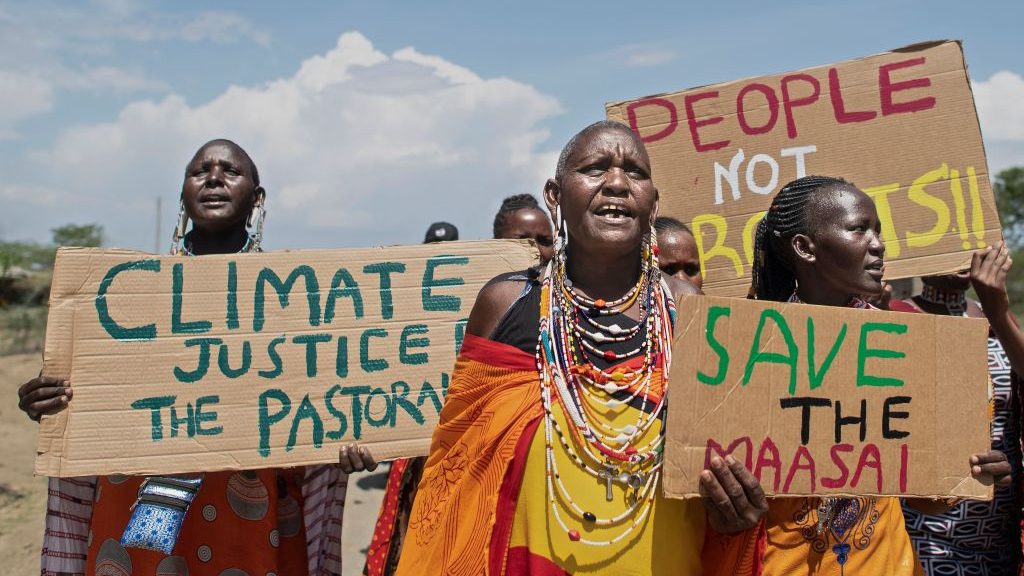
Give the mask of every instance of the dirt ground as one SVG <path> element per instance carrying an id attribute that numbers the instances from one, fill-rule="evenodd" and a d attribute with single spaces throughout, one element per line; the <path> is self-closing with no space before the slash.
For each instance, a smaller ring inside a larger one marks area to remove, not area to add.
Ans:
<path id="1" fill-rule="evenodd" d="M 17 407 L 17 387 L 38 373 L 41 362 L 40 354 L 0 356 L 0 444 L 0 522 L 0 560 L 5 574 L 26 575 L 39 574 L 39 559 L 45 516 L 46 479 L 33 477 L 32 468 L 35 452 L 36 424 L 28 419 Z"/>
<path id="2" fill-rule="evenodd" d="M 17 387 L 37 373 L 42 360 L 38 354 L 0 356 L 0 458 L 0 573 L 14 575 L 39 574 L 39 560 L 45 517 L 46 479 L 32 476 L 36 440 L 36 424 L 28 419 L 17 407 Z M 381 466 L 375 473 L 359 474 L 350 479 L 342 538 L 343 575 L 350 576 L 361 574 L 366 548 L 369 543 L 386 480 L 387 466 Z"/>

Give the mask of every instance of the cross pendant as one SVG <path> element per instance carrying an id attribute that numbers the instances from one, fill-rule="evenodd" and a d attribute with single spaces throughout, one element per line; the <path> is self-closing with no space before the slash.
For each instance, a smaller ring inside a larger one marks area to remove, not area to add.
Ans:
<path id="1" fill-rule="evenodd" d="M 604 465 L 604 469 L 598 473 L 598 477 L 604 480 L 606 489 L 606 499 L 608 502 L 612 502 L 614 498 L 612 488 L 614 483 L 617 479 L 618 473 L 618 469 L 610 464 L 606 463 Z"/>

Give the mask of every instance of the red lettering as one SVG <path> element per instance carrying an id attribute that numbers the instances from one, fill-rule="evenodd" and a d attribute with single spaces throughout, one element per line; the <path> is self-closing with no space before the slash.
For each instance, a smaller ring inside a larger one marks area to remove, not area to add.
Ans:
<path id="1" fill-rule="evenodd" d="M 783 99 L 783 107 L 786 115 L 787 133 L 790 139 L 796 138 L 797 131 L 792 112 L 794 108 L 801 106 L 805 106 L 817 101 L 820 93 L 820 85 L 817 79 L 808 74 L 800 73 L 784 76 L 781 81 L 781 87 Z M 812 88 L 812 94 L 796 99 L 791 98 L 789 88 L 790 82 L 801 81 L 808 83 Z"/>
<path id="2" fill-rule="evenodd" d="M 640 137 L 644 143 L 649 143 L 663 139 L 672 134 L 676 128 L 678 122 L 677 111 L 673 103 L 667 99 L 657 98 L 650 98 L 630 103 L 626 106 L 626 111 L 629 123 L 631 127 Z M 669 120 L 665 127 L 656 133 L 645 136 L 641 134 L 637 118 L 636 109 L 643 106 L 659 106 L 667 110 L 669 114 Z"/>
<path id="3" fill-rule="evenodd" d="M 868 443 L 863 447 L 857 467 L 850 486 L 856 488 L 860 480 L 861 474 L 865 468 L 872 468 L 876 470 L 876 491 L 881 494 L 883 483 L 883 474 L 880 454 L 878 448 L 874 444 Z M 868 461 L 869 456 L 873 457 L 873 462 Z"/>
<path id="4" fill-rule="evenodd" d="M 815 464 L 814 460 L 806 446 L 800 445 L 795 454 L 788 474 L 782 492 L 789 493 L 795 475 L 798 470 L 808 470 L 810 479 L 810 487 L 806 492 L 812 493 L 816 491 L 816 479 Z"/>
<path id="5" fill-rule="evenodd" d="M 705 126 L 713 125 L 721 122 L 723 117 L 717 116 L 698 121 L 694 109 L 694 104 L 701 100 L 718 97 L 719 91 L 710 91 L 694 94 L 689 94 L 684 97 L 684 102 L 687 114 L 689 128 L 694 146 L 697 152 L 701 152 L 717 150 L 725 147 L 729 144 L 729 140 L 725 140 L 707 144 L 702 144 L 698 132 L 698 128 Z"/>
<path id="6" fill-rule="evenodd" d="M 752 83 L 745 86 L 739 93 L 737 97 L 737 114 L 739 123 L 742 130 L 749 135 L 755 135 L 768 132 L 774 128 L 778 118 L 778 107 L 779 101 L 773 89 L 767 85 L 756 83 Z M 748 124 L 745 113 L 745 96 L 752 91 L 758 91 L 764 95 L 770 114 L 767 123 L 760 127 L 753 127 Z"/>
<path id="7" fill-rule="evenodd" d="M 781 479 L 781 461 L 778 449 L 770 437 L 765 437 L 761 444 L 758 454 L 756 464 L 753 473 L 762 484 L 764 482 L 763 469 L 770 468 L 774 469 L 773 476 L 773 492 L 778 492 Z M 765 456 L 770 453 L 770 458 Z"/>
<path id="8" fill-rule="evenodd" d="M 851 123 L 868 121 L 876 117 L 877 112 L 873 111 L 860 111 L 846 112 L 842 95 L 838 71 L 836 68 L 830 68 L 828 73 L 829 79 L 829 93 L 836 120 L 840 123 Z"/>
<path id="9" fill-rule="evenodd" d="M 907 467 L 908 459 L 908 448 L 907 444 L 901 444 L 901 460 L 899 476 L 899 488 L 901 493 L 905 493 L 907 489 L 907 481 L 908 471 Z"/>
<path id="10" fill-rule="evenodd" d="M 906 102 L 897 103 L 893 101 L 893 93 L 898 91 L 931 87 L 930 78 L 917 78 L 900 82 L 893 82 L 889 74 L 894 70 L 921 65 L 925 63 L 925 58 L 921 57 L 884 65 L 879 68 L 879 84 L 881 103 L 881 109 L 883 116 L 900 113 L 911 113 L 931 109 L 936 105 L 936 99 L 930 96 Z"/>
<path id="11" fill-rule="evenodd" d="M 831 489 L 840 488 L 844 487 L 849 477 L 849 470 L 839 453 L 853 453 L 854 447 L 849 444 L 838 444 L 832 446 L 830 453 L 832 461 L 840 471 L 840 476 L 836 478 L 823 477 L 821 481 L 823 487 Z"/>
<path id="12" fill-rule="evenodd" d="M 735 439 L 724 452 L 721 445 L 713 439 L 708 439 L 706 447 L 705 460 L 704 468 L 709 470 L 711 461 L 713 457 L 713 452 L 723 459 L 728 455 L 734 453 L 737 448 L 742 444 L 745 448 L 744 461 L 747 469 L 751 469 L 752 453 L 752 441 L 749 436 Z"/>

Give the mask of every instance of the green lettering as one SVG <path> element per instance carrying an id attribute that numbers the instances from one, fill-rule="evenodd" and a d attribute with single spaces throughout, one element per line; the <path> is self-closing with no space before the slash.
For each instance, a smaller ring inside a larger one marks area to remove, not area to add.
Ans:
<path id="1" fill-rule="evenodd" d="M 715 386 L 720 384 L 725 380 L 728 370 L 730 358 L 727 348 L 720 343 L 715 337 L 714 333 L 718 320 L 723 317 L 730 317 L 731 313 L 731 308 L 723 306 L 711 306 L 708 311 L 705 333 L 706 342 L 718 356 L 718 368 L 715 376 L 710 376 L 699 370 L 697 376 L 698 381 L 706 385 Z"/>
<path id="2" fill-rule="evenodd" d="M 181 263 L 175 263 L 172 268 L 172 334 L 199 334 L 207 332 L 212 328 L 212 323 L 206 320 L 186 322 L 182 322 L 183 290 L 183 269 L 184 265 Z"/>
<path id="3" fill-rule="evenodd" d="M 425 352 L 415 353 L 408 353 L 408 348 L 422 348 L 429 347 L 430 343 L 429 338 L 410 338 L 411 335 L 424 334 L 428 334 L 428 326 L 424 324 L 407 325 L 403 330 L 400 338 L 399 353 L 399 358 L 401 363 L 409 365 L 427 364 L 429 355 Z"/>
<path id="4" fill-rule="evenodd" d="M 355 319 L 361 319 L 364 314 L 363 301 L 359 287 L 355 280 L 345 268 L 341 268 L 336 273 L 332 281 L 331 287 L 326 300 L 324 312 L 324 323 L 329 324 L 333 321 L 335 313 L 336 299 L 343 297 L 347 297 L 352 299 L 353 312 Z"/>
<path id="5" fill-rule="evenodd" d="M 254 296 L 254 305 L 253 328 L 255 332 L 259 332 L 263 329 L 265 322 L 265 297 L 266 285 L 270 284 L 277 293 L 280 306 L 285 309 L 289 304 L 289 296 L 298 278 L 304 278 L 309 312 L 309 326 L 318 326 L 320 322 L 320 314 L 319 285 L 314 271 L 309 265 L 303 265 L 295 268 L 283 283 L 273 269 L 269 268 L 262 269 L 257 278 Z"/>
<path id="6" fill-rule="evenodd" d="M 323 437 L 323 425 L 322 420 L 310 400 L 307 393 L 303 398 L 292 422 L 285 450 L 287 452 L 291 451 L 296 444 L 297 439 L 298 429 L 302 421 L 306 419 L 310 420 L 312 424 L 312 438 L 314 447 L 319 449 L 322 445 Z"/>
<path id="7" fill-rule="evenodd" d="M 461 300 L 458 296 L 446 295 L 436 295 L 432 293 L 435 288 L 453 286 L 461 286 L 465 284 L 463 277 L 434 278 L 435 270 L 441 266 L 451 265 L 464 266 L 469 264 L 469 258 L 464 256 L 460 257 L 448 255 L 428 259 L 426 263 L 423 278 L 421 294 L 422 306 L 424 311 L 441 311 L 458 312 L 461 308 Z"/>
<path id="8" fill-rule="evenodd" d="M 904 324 L 875 322 L 866 322 L 861 327 L 858 354 L 857 386 L 885 386 L 898 387 L 903 386 L 904 382 L 897 378 L 876 376 L 865 373 L 867 358 L 892 359 L 902 359 L 907 355 L 903 352 L 889 349 L 869 348 L 867 340 L 869 332 L 875 331 L 898 335 L 906 334 L 909 328 Z"/>
<path id="9" fill-rule="evenodd" d="M 134 409 L 146 409 L 151 410 L 151 437 L 154 442 L 163 439 L 162 422 L 160 410 L 172 406 L 177 397 L 172 395 L 146 398 L 134 401 L 130 406 Z"/>
<path id="10" fill-rule="evenodd" d="M 100 323 L 108 334 L 114 339 L 122 341 L 137 341 L 152 340 L 156 338 L 157 332 L 156 323 L 135 327 L 124 327 L 120 325 L 110 317 L 107 299 L 107 294 L 116 276 L 122 272 L 133 270 L 139 270 L 159 273 L 161 268 L 160 259 L 149 259 L 122 263 L 111 267 L 105 275 L 99 286 L 95 300 L 95 305 Z"/>
<path id="11" fill-rule="evenodd" d="M 777 310 L 769 308 L 762 311 L 752 344 L 744 375 L 743 385 L 748 385 L 757 363 L 766 363 L 785 364 L 790 367 L 790 381 L 789 388 L 790 394 L 796 394 L 796 384 L 798 351 L 790 329 L 784 317 Z M 769 318 L 775 323 L 787 346 L 788 355 L 764 351 L 761 348 L 761 335 Z"/>
<path id="12" fill-rule="evenodd" d="M 282 389 L 268 389 L 260 394 L 258 400 L 258 416 L 259 444 L 258 453 L 264 457 L 270 456 L 270 427 L 284 419 L 289 413 L 291 409 L 291 402 L 287 394 Z M 280 403 L 280 409 L 272 414 L 269 410 L 269 400 L 274 400 Z"/>

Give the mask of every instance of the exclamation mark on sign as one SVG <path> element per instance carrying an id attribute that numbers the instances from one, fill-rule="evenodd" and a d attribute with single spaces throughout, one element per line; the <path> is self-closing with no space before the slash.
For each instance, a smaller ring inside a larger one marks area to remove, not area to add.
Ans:
<path id="1" fill-rule="evenodd" d="M 969 231 L 966 219 L 966 209 L 960 177 L 959 171 L 955 169 L 950 169 L 950 183 L 951 191 L 954 202 L 957 226 L 956 229 L 962 241 L 962 246 L 964 250 L 970 249 L 971 245 L 969 239 Z"/>
<path id="2" fill-rule="evenodd" d="M 984 242 L 985 227 L 984 216 L 981 199 L 979 191 L 976 172 L 973 166 L 967 166 L 968 186 L 971 198 L 971 209 L 972 227 L 974 235 L 977 240 L 977 247 L 982 248 L 988 245 Z"/>

